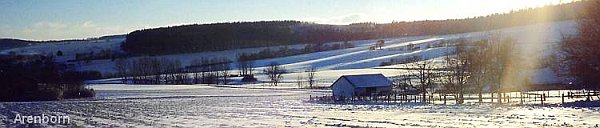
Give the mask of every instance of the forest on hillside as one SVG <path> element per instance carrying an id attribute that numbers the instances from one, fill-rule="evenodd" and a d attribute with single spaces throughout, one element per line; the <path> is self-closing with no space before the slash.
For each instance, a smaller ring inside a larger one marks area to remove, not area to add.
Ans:
<path id="1" fill-rule="evenodd" d="M 346 25 L 328 25 L 297 21 L 270 21 L 199 24 L 176 26 L 139 30 L 129 33 L 126 42 L 121 45 L 123 50 L 134 55 L 154 55 L 212 51 L 216 51 L 232 49 L 299 44 L 305 44 L 309 43 L 319 45 L 327 42 L 357 40 L 383 38 L 447 34 L 483 31 L 546 22 L 569 20 L 577 19 L 587 1 L 578 1 L 578 2 L 512 11 L 508 13 L 498 14 L 461 19 L 435 20 L 431 20 L 404 22 L 395 22 L 382 24 L 372 23 L 358 23 Z"/>

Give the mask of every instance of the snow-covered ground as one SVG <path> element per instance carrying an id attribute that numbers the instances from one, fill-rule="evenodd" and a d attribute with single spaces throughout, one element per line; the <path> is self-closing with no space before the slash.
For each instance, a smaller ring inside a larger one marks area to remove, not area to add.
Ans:
<path id="1" fill-rule="evenodd" d="M 232 88 L 197 85 L 170 86 L 166 85 L 141 85 L 133 88 L 128 85 L 89 85 L 98 92 L 97 98 L 60 101 L 36 102 L 0 103 L 0 126 L 9 127 L 23 127 L 11 123 L 17 113 L 23 115 L 36 115 L 47 114 L 69 116 L 71 123 L 70 127 L 76 126 L 91 127 L 594 127 L 600 124 L 600 108 L 594 107 L 561 107 L 520 106 L 489 104 L 445 105 L 435 105 L 416 103 L 383 103 L 327 104 L 308 101 L 309 96 L 329 94 L 318 90 L 249 89 L 243 88 Z M 64 127 L 60 125 L 49 125 L 57 127 Z"/>
<path id="2" fill-rule="evenodd" d="M 298 89 L 295 80 L 298 76 L 305 76 L 304 69 L 310 65 L 319 69 L 316 75 L 318 86 L 327 86 L 341 75 L 382 73 L 387 76 L 395 76 L 403 71 L 389 69 L 396 66 L 379 66 L 379 64 L 392 58 L 418 55 L 439 61 L 446 52 L 451 50 L 443 47 L 424 49 L 427 44 L 445 40 L 465 37 L 475 40 L 485 38 L 491 33 L 496 33 L 516 40 L 520 48 L 531 50 L 526 55 L 548 53 L 560 38 L 560 34 L 574 33 L 575 21 L 565 21 L 502 29 L 489 32 L 481 32 L 447 35 L 386 39 L 386 46 L 381 50 L 367 50 L 376 40 L 350 41 L 358 47 L 347 49 L 330 51 L 256 61 L 257 71 L 271 62 L 280 63 L 292 72 L 284 75 L 283 83 L 275 88 L 263 83 L 240 85 L 125 85 L 117 78 L 87 81 L 87 88 L 93 88 L 97 93 L 97 97 L 90 99 L 76 99 L 60 101 L 34 102 L 0 102 L 0 127 L 28 127 L 11 123 L 16 115 L 35 115 L 48 114 L 70 116 L 72 126 L 95 127 L 598 127 L 600 120 L 600 107 L 561 107 L 562 98 L 550 97 L 545 103 L 551 106 L 527 105 L 521 106 L 515 105 L 520 99 L 512 99 L 510 104 L 475 103 L 477 96 L 469 93 L 466 105 L 452 105 L 453 101 L 448 101 L 449 105 L 441 105 L 442 101 L 437 101 L 433 104 L 415 103 L 396 103 L 380 102 L 339 104 L 314 102 L 307 99 L 312 96 L 322 96 L 332 94 L 328 89 Z M 95 43 L 66 43 L 62 46 L 52 44 L 14 49 L 22 54 L 31 53 L 53 53 L 61 47 L 67 57 L 91 48 L 116 48 L 120 40 Z M 265 48 L 247 49 L 159 56 L 182 60 L 184 64 L 195 58 L 206 57 L 227 57 L 233 60 L 238 53 L 257 52 Z M 80 66 L 78 70 L 98 70 L 104 72 L 112 72 L 114 64 L 109 60 L 101 60 Z M 548 68 L 534 72 L 534 81 L 539 83 L 560 82 Z M 410 44 L 415 44 L 422 49 L 409 51 L 396 49 Z M 569 106 L 577 106 L 575 101 L 583 98 L 565 99 Z M 567 92 L 563 91 L 537 92 L 533 93 L 548 93 L 555 96 Z M 526 104 L 539 104 L 537 100 L 530 98 L 525 99 Z M 261 82 L 268 79 L 263 75 L 256 75 Z M 301 48 L 303 45 L 295 45 L 290 48 Z M 513 97 L 519 93 L 510 93 Z M 483 99 L 486 103 L 490 99 Z M 63 127 L 59 125 L 48 126 Z M 483 97 L 489 97 L 488 93 Z"/>
<path id="3" fill-rule="evenodd" d="M 0 54 L 7 54 L 10 52 L 14 52 L 17 54 L 34 54 L 51 55 L 55 56 L 56 61 L 63 62 L 69 60 L 74 60 L 76 54 L 95 52 L 96 54 L 102 50 L 113 50 L 120 51 L 120 44 L 126 39 L 123 37 L 110 37 L 112 38 L 99 39 L 95 39 L 83 41 L 69 41 L 54 43 L 46 43 L 38 44 L 30 46 L 10 49 L 0 51 Z M 59 51 L 63 52 L 63 56 L 56 56 L 56 53 Z"/>

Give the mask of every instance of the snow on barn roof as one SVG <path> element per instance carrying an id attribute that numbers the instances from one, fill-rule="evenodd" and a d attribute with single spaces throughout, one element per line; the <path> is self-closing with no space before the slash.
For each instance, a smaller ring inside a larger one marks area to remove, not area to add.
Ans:
<path id="1" fill-rule="evenodd" d="M 351 84 L 355 87 L 374 87 L 391 86 L 393 83 L 383 75 L 381 74 L 362 74 L 360 75 L 344 75 L 342 76 L 337 80 L 342 79 L 346 79 Z"/>

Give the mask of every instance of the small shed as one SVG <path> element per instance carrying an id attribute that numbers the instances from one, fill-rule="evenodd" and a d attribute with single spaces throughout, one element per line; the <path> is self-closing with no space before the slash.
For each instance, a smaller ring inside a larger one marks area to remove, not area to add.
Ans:
<path id="1" fill-rule="evenodd" d="M 373 96 L 386 95 L 392 91 L 392 87 L 393 83 L 382 74 L 363 74 L 359 75 L 346 75 L 342 76 L 335 81 L 331 86 L 334 98 L 341 99 L 362 96 Z"/>

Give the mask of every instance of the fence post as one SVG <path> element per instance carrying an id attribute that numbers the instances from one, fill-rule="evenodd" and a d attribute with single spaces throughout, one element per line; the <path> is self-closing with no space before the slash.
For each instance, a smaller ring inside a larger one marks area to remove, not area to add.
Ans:
<path id="1" fill-rule="evenodd" d="M 443 97 L 444 103 L 445 106 L 447 102 L 447 95 L 445 93 Z"/>
<path id="2" fill-rule="evenodd" d="M 492 91 L 490 94 L 491 98 L 489 99 L 491 99 L 491 103 L 495 102 L 494 101 L 494 93 Z"/>
<path id="3" fill-rule="evenodd" d="M 523 105 L 523 92 L 522 90 L 519 94 L 520 100 L 520 104 Z"/>
<path id="4" fill-rule="evenodd" d="M 564 94 L 561 94 L 561 104 L 564 104 Z"/>
<path id="5" fill-rule="evenodd" d="M 511 101 L 511 95 L 512 97 L 511 93 L 509 93 L 508 98 L 508 103 L 512 102 Z"/>
<path id="6" fill-rule="evenodd" d="M 540 99 L 542 100 L 540 100 L 542 105 L 544 105 L 545 96 L 545 92 L 544 94 L 543 92 Z"/>

